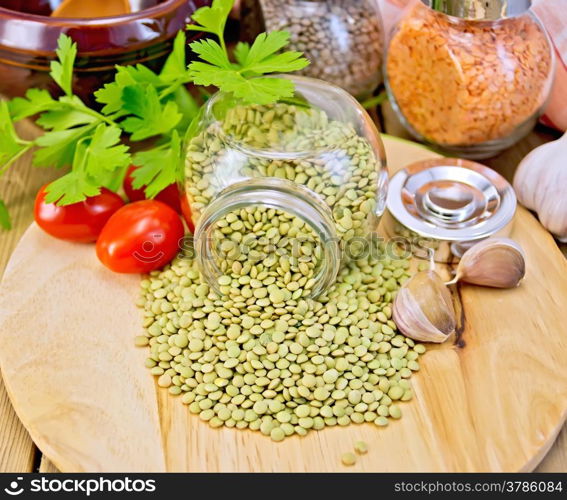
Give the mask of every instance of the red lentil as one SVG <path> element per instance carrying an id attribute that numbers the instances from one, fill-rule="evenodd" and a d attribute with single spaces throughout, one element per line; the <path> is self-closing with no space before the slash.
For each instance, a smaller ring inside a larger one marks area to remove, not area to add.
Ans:
<path id="1" fill-rule="evenodd" d="M 412 128 L 425 139 L 440 145 L 472 145 L 503 138 L 512 134 L 516 128 L 540 112 L 549 92 L 552 69 L 552 57 L 547 38 L 539 24 L 529 14 L 496 21 L 478 21 L 458 19 L 432 10 L 418 2 L 402 20 L 390 43 L 387 59 L 387 74 L 391 92 L 402 114 Z"/>

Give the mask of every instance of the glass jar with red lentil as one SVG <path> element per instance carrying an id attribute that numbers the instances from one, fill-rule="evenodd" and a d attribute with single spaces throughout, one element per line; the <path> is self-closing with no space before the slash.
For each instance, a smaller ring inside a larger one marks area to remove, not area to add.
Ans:
<path id="1" fill-rule="evenodd" d="M 529 9 L 531 2 L 527 0 L 416 0 L 409 5 L 389 38 L 385 63 L 386 85 L 391 103 L 405 127 L 418 139 L 451 154 L 469 158 L 486 158 L 494 155 L 518 141 L 532 129 L 542 111 L 550 92 L 554 70 L 554 57 L 550 42 L 541 24 Z"/>

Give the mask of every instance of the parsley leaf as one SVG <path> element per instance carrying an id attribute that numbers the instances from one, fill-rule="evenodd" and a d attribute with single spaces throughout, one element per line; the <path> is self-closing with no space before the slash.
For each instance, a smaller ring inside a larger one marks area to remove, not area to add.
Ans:
<path id="1" fill-rule="evenodd" d="M 6 206 L 3 200 L 0 200 L 0 227 L 7 230 L 11 229 L 11 222 L 9 214 Z"/>
<path id="2" fill-rule="evenodd" d="M 59 206 L 64 206 L 82 201 L 89 197 L 98 195 L 101 191 L 100 187 L 96 186 L 86 177 L 80 172 L 74 172 L 72 171 L 49 184 L 46 189 L 46 194 L 45 201 L 48 203 L 55 203 Z"/>
<path id="3" fill-rule="evenodd" d="M 300 70 L 304 68 L 308 65 L 308 61 L 304 58 L 303 59 L 301 52 L 290 51 L 269 56 L 261 60 L 245 65 L 243 69 L 247 73 L 258 74 L 277 73 L 281 73 Z"/>
<path id="4" fill-rule="evenodd" d="M 14 121 L 18 121 L 25 118 L 41 113 L 52 108 L 57 107 L 58 103 L 52 98 L 47 90 L 31 88 L 26 93 L 25 98 L 19 97 L 12 100 L 9 104 L 9 109 Z"/>
<path id="5" fill-rule="evenodd" d="M 188 25 L 186 29 L 196 31 L 203 31 L 217 35 L 222 41 L 227 20 L 233 6 L 234 0 L 213 0 L 212 7 L 203 7 L 199 9 L 193 14 L 192 19 L 199 24 L 195 25 Z"/>
<path id="6" fill-rule="evenodd" d="M 174 130 L 170 143 L 163 146 L 146 151 L 137 153 L 134 157 L 133 164 L 140 167 L 132 172 L 133 180 L 133 188 L 138 189 L 146 186 L 145 193 L 148 198 L 152 198 L 165 188 L 179 179 L 182 162 L 181 155 L 181 141 L 178 133 Z"/>
<path id="7" fill-rule="evenodd" d="M 128 166 L 130 162 L 129 150 L 127 146 L 120 144 L 121 129 L 116 126 L 109 126 L 105 124 L 100 124 L 96 129 L 85 152 L 86 157 L 84 170 L 95 179 L 97 172 L 103 171 L 111 171 Z"/>
<path id="8" fill-rule="evenodd" d="M 270 33 L 262 33 L 258 35 L 249 50 L 242 64 L 242 68 L 247 71 L 251 71 L 262 74 L 270 72 L 282 72 L 301 70 L 309 64 L 308 60 L 302 57 L 302 53 L 293 51 L 290 51 L 279 54 L 276 53 L 288 44 L 290 36 L 289 32 L 283 31 L 274 31 Z"/>
<path id="9" fill-rule="evenodd" d="M 72 128 L 76 126 L 90 124 L 100 120 L 93 113 L 89 113 L 88 108 L 75 96 L 71 97 L 62 97 L 59 101 L 57 106 L 53 106 L 39 117 L 36 123 L 47 130 L 56 130 L 60 131 Z"/>
<path id="10" fill-rule="evenodd" d="M 94 93 L 97 102 L 104 105 L 102 109 L 102 112 L 107 115 L 119 112 L 122 106 L 122 92 L 124 87 L 128 84 L 123 81 L 123 76 L 127 76 L 121 69 L 117 69 L 117 74 L 114 81 L 105 85 L 100 89 Z"/>
<path id="11" fill-rule="evenodd" d="M 231 63 L 221 38 L 220 46 L 215 40 L 202 40 L 194 42 L 189 46 L 202 60 L 192 62 L 189 66 L 189 73 L 194 84 L 207 86 L 212 85 L 225 92 L 232 92 L 235 96 L 244 101 L 259 104 L 268 104 L 294 96 L 294 85 L 292 81 L 281 78 L 251 78 L 273 73 L 282 73 L 304 69 L 310 62 L 299 52 L 277 52 L 289 43 L 289 33 L 282 31 L 275 31 L 268 34 L 264 33 L 260 34 L 251 46 L 245 43 L 240 43 L 236 46 L 235 57 L 237 63 Z"/>
<path id="12" fill-rule="evenodd" d="M 8 105 L 5 101 L 0 101 L 0 164 L 8 163 L 25 150 L 29 148 L 24 141 L 21 141 L 16 133 L 11 117 L 10 117 Z"/>
<path id="13" fill-rule="evenodd" d="M 120 128 L 116 126 L 111 126 L 101 123 L 97 127 L 92 136 L 86 136 L 80 139 L 76 145 L 72 162 L 72 171 L 50 184 L 47 190 L 46 202 L 56 202 L 61 206 L 79 202 L 88 197 L 99 194 L 101 186 L 106 186 L 113 181 L 112 173 L 121 172 L 130 164 L 130 156 L 127 146 L 119 144 L 121 132 Z"/>
<path id="14" fill-rule="evenodd" d="M 229 69 L 237 69 L 239 68 L 230 62 L 227 54 L 217 42 L 213 40 L 207 39 L 205 40 L 195 42 L 190 45 L 192 50 L 204 60 L 210 63 L 214 68 Z M 190 70 L 193 66 L 193 63 L 190 67 Z"/>
<path id="15" fill-rule="evenodd" d="M 182 117 L 175 103 L 171 101 L 167 102 L 163 107 L 160 101 L 156 88 L 152 86 L 144 88 L 137 86 L 130 86 L 124 88 L 122 97 L 123 101 L 123 109 L 133 115 L 125 119 L 121 124 L 124 130 L 132 134 L 132 140 L 137 141 L 146 139 L 157 135 L 164 134 L 174 129 Z"/>
<path id="16" fill-rule="evenodd" d="M 20 139 L 15 130 L 9 108 L 8 103 L 4 101 L 0 101 L 0 176 L 6 172 L 11 164 L 20 156 L 32 147 L 32 143 Z M 0 199 L 0 227 L 7 230 L 11 229 L 11 223 L 8 211 L 4 201 Z"/>
<path id="17" fill-rule="evenodd" d="M 187 77 L 186 50 L 186 37 L 184 31 L 179 31 L 173 43 L 173 50 L 166 60 L 162 69 L 158 77 L 164 82 L 171 82 L 179 80 L 183 80 L 186 81 Z"/>
<path id="18" fill-rule="evenodd" d="M 187 128 L 198 113 L 200 108 L 195 99 L 184 86 L 180 86 L 175 91 L 173 95 L 173 100 L 177 105 L 179 110 L 182 114 L 182 118 L 176 128 L 183 133 Z"/>
<path id="19" fill-rule="evenodd" d="M 198 61 L 194 61 L 190 66 L 191 78 L 196 85 L 209 86 L 213 85 L 226 91 L 226 86 L 228 82 L 237 80 L 239 76 L 239 73 L 231 69 L 221 68 L 205 63 Z"/>
<path id="20" fill-rule="evenodd" d="M 72 88 L 73 68 L 77 52 L 77 46 L 68 35 L 61 34 L 58 40 L 58 47 L 56 51 L 59 61 L 51 61 L 50 68 L 51 70 L 50 75 L 61 88 L 68 96 L 72 96 Z"/>
<path id="21" fill-rule="evenodd" d="M 250 45 L 245 42 L 238 42 L 234 50 L 234 55 L 237 62 L 240 66 L 244 65 L 249 53 L 250 49 Z"/>
<path id="22" fill-rule="evenodd" d="M 57 168 L 73 164 L 77 142 L 82 138 L 92 131 L 93 126 L 91 124 L 66 130 L 50 131 L 36 139 L 35 144 L 41 148 L 35 151 L 33 162 L 36 166 L 48 167 L 52 166 Z"/>
<path id="23" fill-rule="evenodd" d="M 227 90 L 233 92 L 236 97 L 251 102 L 259 104 L 269 104 L 277 101 L 281 99 L 290 98 L 294 96 L 294 84 L 289 80 L 281 78 L 256 78 L 248 79 L 241 77 L 241 81 L 228 83 Z"/>
<path id="24" fill-rule="evenodd" d="M 116 66 L 117 73 L 113 82 L 107 84 L 102 88 L 95 92 L 95 97 L 98 102 L 105 105 L 102 110 L 104 114 L 109 115 L 113 113 L 124 114 L 123 109 L 123 92 L 125 88 L 130 86 L 147 85 L 160 86 L 161 82 L 158 76 L 150 69 L 142 65 L 134 66 Z"/>

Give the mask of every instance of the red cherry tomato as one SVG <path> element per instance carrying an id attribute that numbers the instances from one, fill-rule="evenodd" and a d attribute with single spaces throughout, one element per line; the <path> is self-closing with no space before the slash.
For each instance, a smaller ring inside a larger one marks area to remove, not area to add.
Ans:
<path id="1" fill-rule="evenodd" d="M 124 202 L 120 196 L 103 187 L 100 194 L 89 198 L 84 201 L 69 205 L 59 207 L 54 203 L 45 203 L 47 185 L 44 185 L 39 191 L 36 197 L 34 209 L 35 222 L 47 233 L 54 237 L 65 240 L 84 243 L 95 242 L 106 223 L 113 213 L 124 206 Z"/>
<path id="2" fill-rule="evenodd" d="M 184 235 L 184 228 L 180 217 L 174 210 L 164 203 L 154 200 L 136 201 L 123 207 L 110 218 L 100 234 L 96 247 L 97 256 L 104 265 L 113 271 L 120 273 L 146 273 L 162 267 L 173 259 L 180 249 L 181 241 Z"/>
<path id="3" fill-rule="evenodd" d="M 189 202 L 185 196 L 181 200 L 181 212 L 190 232 L 193 234 L 195 233 L 195 227 L 192 218 L 192 214 Z"/>
<path id="4" fill-rule="evenodd" d="M 166 187 L 166 188 L 156 195 L 154 199 L 162 202 L 168 205 L 176 211 L 176 212 L 181 213 L 181 205 L 180 200 L 181 198 L 177 184 L 173 183 Z M 144 189 L 135 189 L 133 186 L 133 177 L 132 173 L 139 167 L 132 165 L 128 168 L 123 184 L 124 191 L 131 202 L 144 200 L 147 199 L 144 192 Z"/>

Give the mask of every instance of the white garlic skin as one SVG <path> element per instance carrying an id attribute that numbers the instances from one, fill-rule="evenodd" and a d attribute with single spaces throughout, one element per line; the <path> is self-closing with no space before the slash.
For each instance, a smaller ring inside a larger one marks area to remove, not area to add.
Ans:
<path id="1" fill-rule="evenodd" d="M 520 245 L 511 239 L 505 238 L 492 237 L 475 244 L 462 256 L 457 269 L 456 277 L 452 282 L 460 281 L 483 286 L 498 288 L 512 288 L 517 286 L 525 275 L 526 266 L 524 253 Z"/>
<path id="2" fill-rule="evenodd" d="M 542 225 L 562 242 L 567 242 L 567 131 L 560 139 L 542 145 L 532 151 L 522 160 L 515 174 L 513 185 L 519 201 L 527 208 L 536 212 Z"/>
<path id="3" fill-rule="evenodd" d="M 435 271 L 424 271 L 416 274 L 402 286 L 395 298 L 393 309 L 393 318 L 399 330 L 408 337 L 423 342 L 443 343 L 456 329 L 456 319 L 451 294 L 449 290 Z"/>

